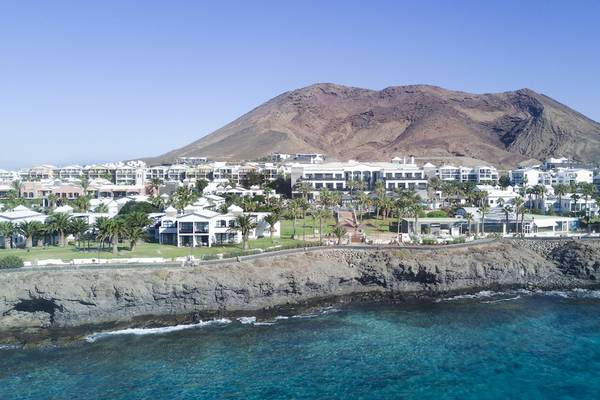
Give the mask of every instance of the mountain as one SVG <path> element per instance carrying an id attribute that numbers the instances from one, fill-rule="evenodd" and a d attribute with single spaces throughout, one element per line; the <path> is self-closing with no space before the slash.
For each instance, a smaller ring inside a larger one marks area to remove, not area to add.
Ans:
<path id="1" fill-rule="evenodd" d="M 600 155 L 600 124 L 548 97 L 528 89 L 492 94 L 472 94 L 426 85 L 396 86 L 377 91 L 326 83 L 313 85 L 281 94 L 214 132 L 186 146 L 147 161 L 153 164 L 171 162 L 181 156 L 204 156 L 217 160 L 247 160 L 260 158 L 274 152 L 290 153 L 305 152 L 325 153 L 329 158 L 367 160 L 387 160 L 396 155 L 413 155 L 433 159 L 467 157 L 503 166 L 512 166 L 526 159 L 543 159 L 549 156 L 563 156 L 582 161 L 596 161 Z"/>

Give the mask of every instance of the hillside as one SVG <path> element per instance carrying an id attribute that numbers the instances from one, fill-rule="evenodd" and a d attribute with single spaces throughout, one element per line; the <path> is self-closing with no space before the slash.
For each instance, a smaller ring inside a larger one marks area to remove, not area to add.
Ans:
<path id="1" fill-rule="evenodd" d="M 595 161 L 600 155 L 600 124 L 548 97 L 528 89 L 492 94 L 473 94 L 424 85 L 390 87 L 379 91 L 329 84 L 316 84 L 308 87 L 284 93 L 270 100 L 225 126 L 191 144 L 147 161 L 153 164 L 171 162 L 180 156 L 204 156 L 218 160 L 246 160 L 259 158 L 274 152 L 294 153 L 299 152 L 320 152 L 337 159 L 386 160 L 400 154 L 439 159 L 461 157 L 483 160 L 499 165 L 511 166 L 526 159 L 543 159 L 548 156 L 564 156 L 583 161 Z"/>

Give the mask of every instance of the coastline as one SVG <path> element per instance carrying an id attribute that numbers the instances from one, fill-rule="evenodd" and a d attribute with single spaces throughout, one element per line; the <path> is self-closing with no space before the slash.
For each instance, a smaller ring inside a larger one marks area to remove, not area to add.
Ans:
<path id="1" fill-rule="evenodd" d="M 24 270 L 0 275 L 0 344 L 18 344 L 67 342 L 88 333 L 101 331 L 192 324 L 216 318 L 236 318 L 251 315 L 263 320 L 280 315 L 300 314 L 314 309 L 363 302 L 395 302 L 432 301 L 439 298 L 471 294 L 486 290 L 501 291 L 511 289 L 549 290 L 598 287 L 600 278 L 600 244 L 596 241 L 553 240 L 542 241 L 520 240 L 454 248 L 440 248 L 412 251 L 401 248 L 389 249 L 355 249 L 333 248 L 283 255 L 274 255 L 248 260 L 185 268 L 180 267 L 109 269 L 33 271 Z"/>

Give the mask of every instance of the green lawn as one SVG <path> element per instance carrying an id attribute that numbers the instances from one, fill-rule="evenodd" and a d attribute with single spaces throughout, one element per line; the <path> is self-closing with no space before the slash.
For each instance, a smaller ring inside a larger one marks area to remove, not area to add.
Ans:
<path id="1" fill-rule="evenodd" d="M 116 255 L 112 254 L 111 248 L 107 247 L 101 249 L 95 245 L 90 246 L 91 250 L 84 249 L 80 250 L 72 245 L 64 247 L 52 246 L 45 248 L 39 248 L 35 247 L 28 251 L 24 249 L 0 249 L 0 257 L 7 255 L 17 255 L 25 261 L 41 260 L 46 259 L 58 259 L 66 261 L 77 259 L 99 258 L 101 259 L 124 258 L 160 257 L 168 259 L 190 255 L 200 258 L 207 255 L 238 253 L 242 251 L 242 244 L 237 245 L 217 246 L 206 248 L 186 248 L 167 245 L 162 245 L 155 243 L 139 243 L 133 253 L 129 249 L 128 242 L 125 241 L 119 245 L 119 253 Z M 254 240 L 250 240 L 249 245 L 250 249 L 264 249 L 275 246 L 287 246 L 302 243 L 302 241 L 294 240 L 287 238 L 275 238 L 273 242 L 267 237 Z"/>
<path id="2" fill-rule="evenodd" d="M 318 219 L 314 221 L 309 217 L 304 220 L 300 218 L 296 220 L 296 237 L 301 240 L 303 236 L 303 229 L 304 229 L 306 240 L 318 240 L 318 233 L 313 233 L 313 226 L 318 231 L 319 227 L 319 223 Z M 288 239 L 292 237 L 293 231 L 293 220 L 281 220 L 281 237 Z M 331 233 L 336 223 L 335 218 L 330 218 L 323 221 L 323 235 Z"/>
<path id="3" fill-rule="evenodd" d="M 105 246 L 103 250 L 97 243 L 91 243 L 89 251 L 86 244 L 82 243 L 82 249 L 78 249 L 73 244 L 65 247 L 51 246 L 44 248 L 33 247 L 30 251 L 23 249 L 6 249 L 0 248 L 0 257 L 7 255 L 17 255 L 25 261 L 30 261 L 48 259 L 58 259 L 66 261 L 77 259 L 83 259 L 98 258 L 102 259 L 125 258 L 160 257 L 168 259 L 190 255 L 200 258 L 209 255 L 238 253 L 242 251 L 242 244 L 195 248 L 180 248 L 170 245 L 162 245 L 155 243 L 139 243 L 134 251 L 130 252 L 128 240 L 119 244 L 119 253 L 114 255 L 110 246 Z M 268 237 L 248 241 L 250 249 L 264 249 L 276 246 L 283 246 L 298 245 L 302 243 L 302 229 L 305 224 L 306 241 L 318 241 L 318 233 L 312 234 L 313 220 L 309 217 L 304 225 L 302 218 L 296 221 L 297 240 L 292 239 L 293 225 L 291 220 L 281 220 L 281 237 L 272 240 Z M 323 235 L 330 233 L 335 225 L 335 219 L 331 218 L 323 222 Z M 313 223 L 318 230 L 318 220 Z"/>
<path id="4" fill-rule="evenodd" d="M 384 232 L 390 232 L 389 227 L 390 223 L 395 225 L 397 222 L 397 218 L 387 218 L 383 219 L 369 218 L 364 218 L 361 225 L 367 235 L 373 235 Z"/>

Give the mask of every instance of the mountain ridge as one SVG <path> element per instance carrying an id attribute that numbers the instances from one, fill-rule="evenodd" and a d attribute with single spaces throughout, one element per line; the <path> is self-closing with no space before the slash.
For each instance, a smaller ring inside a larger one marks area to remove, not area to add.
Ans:
<path id="1" fill-rule="evenodd" d="M 380 91 L 328 83 L 319 83 L 285 92 L 256 107 L 223 127 L 186 146 L 146 160 L 152 164 L 173 162 L 179 156 L 203 156 L 217 160 L 246 160 L 262 158 L 273 152 L 293 153 L 302 152 L 319 152 L 336 159 L 385 160 L 399 154 L 413 154 L 420 157 L 448 158 L 467 157 L 503 166 L 512 166 L 528 159 L 542 159 L 549 156 L 564 156 L 583 161 L 595 161 L 600 154 L 600 124 L 550 97 L 527 88 L 507 92 L 475 94 L 425 84 L 387 87 Z"/>

